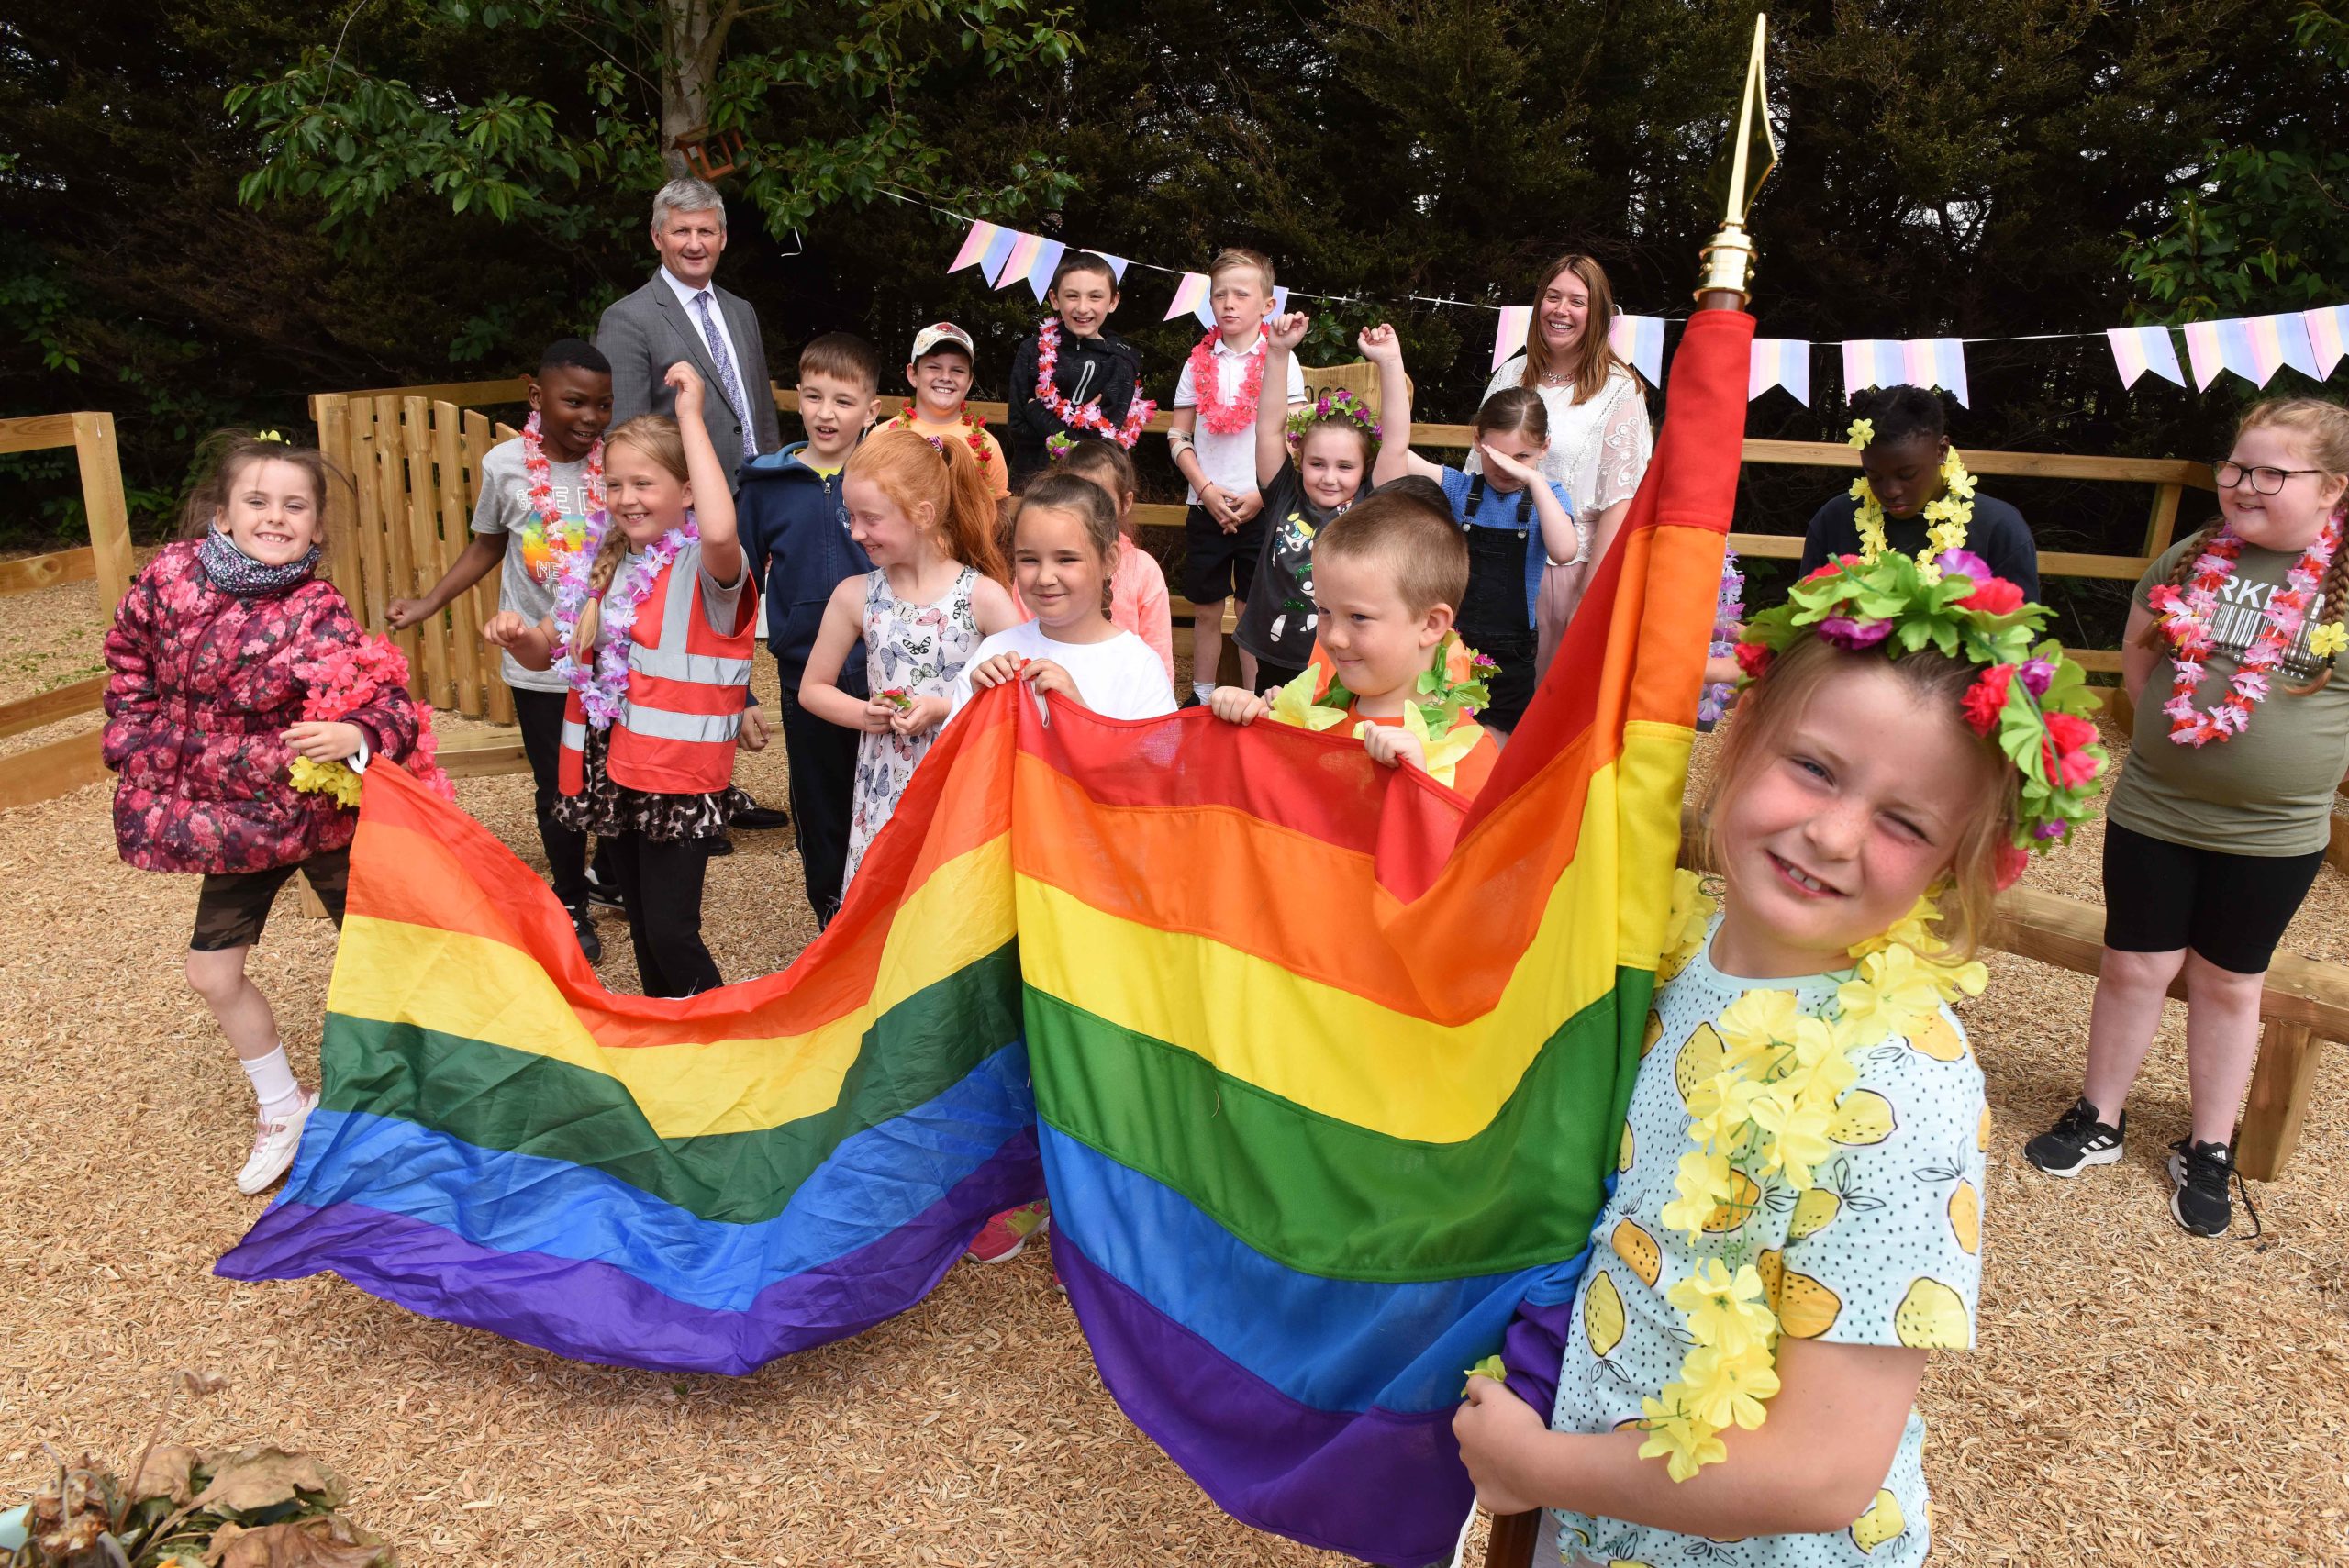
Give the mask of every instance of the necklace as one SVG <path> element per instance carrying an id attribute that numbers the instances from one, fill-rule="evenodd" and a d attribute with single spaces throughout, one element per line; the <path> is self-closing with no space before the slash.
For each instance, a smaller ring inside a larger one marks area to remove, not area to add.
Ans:
<path id="1" fill-rule="evenodd" d="M 1727 1456 L 1720 1431 L 1760 1427 L 1779 1387 L 1775 1355 L 1782 1335 L 1814 1336 L 1829 1325 L 1778 1288 L 1785 1269 L 1776 1251 L 1757 1251 L 1744 1234 L 1746 1222 L 1764 1208 L 1793 1204 L 1817 1184 L 1816 1172 L 1837 1150 L 1841 1118 L 1863 1102 L 1842 1098 L 1861 1076 L 1858 1055 L 1889 1039 L 1927 1040 L 1944 1003 L 1983 992 L 1987 972 L 1979 962 L 1959 962 L 1930 928 L 1941 916 L 1927 899 L 1888 931 L 1849 950 L 1856 968 L 1820 1010 L 1806 1012 L 1794 990 L 1748 989 L 1712 1021 L 1710 1050 L 1699 1055 L 1697 1035 L 1683 1045 L 1675 1072 L 1687 1072 L 1688 1140 L 1662 1220 L 1700 1247 L 1718 1236 L 1718 1250 L 1665 1294 L 1685 1315 L 1686 1357 L 1677 1378 L 1643 1402 L 1642 1458 L 1664 1457 L 1675 1483 Z M 1711 926 L 1713 902 L 1687 871 L 1676 873 L 1667 929 L 1678 939 L 1657 972 L 1677 973 L 1702 948 Z M 1921 1348 L 1963 1348 L 1966 1337 L 1962 1306 L 1950 1319 L 1954 1292 L 1919 1294 L 1924 1279 L 1902 1301 L 1902 1343 Z"/>
<path id="2" fill-rule="evenodd" d="M 1034 391 L 1038 401 L 1066 428 L 1091 430 L 1130 450 L 1158 406 L 1135 393 L 1124 421 L 1113 425 L 1100 410 L 1097 399 L 1090 399 L 1082 406 L 1075 405 L 1059 392 L 1054 382 L 1060 346 L 1061 324 L 1057 317 L 1047 318 L 1039 328 L 1038 374 Z"/>
<path id="3" fill-rule="evenodd" d="M 592 596 L 590 580 L 596 551 L 574 550 L 562 561 L 555 612 L 556 626 L 567 653 L 557 664 L 566 683 L 577 691 L 589 726 L 607 729 L 622 710 L 628 687 L 629 635 L 639 608 L 663 572 L 688 545 L 698 541 L 697 521 L 689 508 L 683 524 L 624 562 L 606 595 L 598 643 L 590 659 L 581 660 L 572 646 L 579 621 Z"/>
<path id="4" fill-rule="evenodd" d="M 1945 492 L 1923 508 L 1923 517 L 1929 525 L 1927 545 L 1916 560 L 1929 581 L 1938 581 L 1939 568 L 1932 563 L 1945 551 L 1964 549 L 1974 510 L 1975 481 L 1954 447 L 1944 457 L 1939 469 Z M 1864 563 L 1874 562 L 1889 549 L 1884 508 L 1865 475 L 1854 481 L 1849 493 L 1859 504 L 1855 522 Z"/>
<path id="5" fill-rule="evenodd" d="M 2171 741 L 2198 748 L 2214 740 L 2223 742 L 2247 728 L 2254 708 L 2268 695 L 2270 673 L 2282 664 L 2289 640 L 2302 630 L 2325 573 L 2343 539 L 2343 518 L 2337 516 L 2328 519 L 2280 586 L 2272 589 L 2263 611 L 2264 627 L 2242 654 L 2226 693 L 2210 710 L 2197 710 L 2193 696 L 2206 674 L 2205 662 L 2215 646 L 2212 628 L 2220 591 L 2232 576 L 2244 541 L 2229 528 L 2222 527 L 2196 559 L 2188 586 L 2160 585 L 2146 595 L 2170 646 L 2174 674 L 2172 696 L 2162 710 L 2172 719 Z"/>
<path id="6" fill-rule="evenodd" d="M 529 503 L 540 520 L 525 529 L 521 539 L 524 566 L 535 581 L 544 586 L 553 583 L 560 566 L 556 557 L 593 550 L 588 522 L 604 515 L 603 442 L 599 437 L 588 449 L 583 480 L 584 519 L 568 519 L 554 496 L 550 462 L 544 450 L 540 413 L 532 411 L 521 433 Z"/>
<path id="7" fill-rule="evenodd" d="M 1254 345 L 1245 353 L 1246 366 L 1243 383 L 1236 397 L 1226 399 L 1221 393 L 1222 379 L 1214 351 L 1220 333 L 1210 329 L 1192 350 L 1188 360 L 1201 422 L 1211 434 L 1232 435 L 1252 428 L 1256 417 L 1266 356 L 1266 342 L 1261 331 Z"/>
<path id="8" fill-rule="evenodd" d="M 958 412 L 955 421 L 965 431 L 963 439 L 984 471 L 992 459 L 992 453 L 984 433 L 985 425 L 965 408 Z M 918 430 L 921 416 L 916 404 L 908 401 L 889 422 L 889 427 Z"/>

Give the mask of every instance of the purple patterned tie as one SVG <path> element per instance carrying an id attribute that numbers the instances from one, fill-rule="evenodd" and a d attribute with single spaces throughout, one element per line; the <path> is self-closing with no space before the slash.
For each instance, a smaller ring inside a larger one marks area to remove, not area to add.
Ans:
<path id="1" fill-rule="evenodd" d="M 705 290 L 694 295 L 694 304 L 698 309 L 702 328 L 713 359 L 721 395 L 740 423 L 743 459 L 748 460 L 757 456 L 752 421 L 741 402 L 742 393 L 740 389 L 725 336 L 712 318 L 709 291 Z"/>

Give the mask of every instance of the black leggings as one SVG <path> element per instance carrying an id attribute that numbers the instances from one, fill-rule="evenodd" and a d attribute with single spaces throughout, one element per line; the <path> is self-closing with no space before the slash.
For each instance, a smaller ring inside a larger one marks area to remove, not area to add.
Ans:
<path id="1" fill-rule="evenodd" d="M 2107 947 L 2127 952 L 2170 952 L 2189 948 L 2217 968 L 2245 974 L 2262 973 L 2323 863 L 2324 851 L 2285 856 L 2253 856 L 2174 843 L 2135 831 L 2108 818 L 2103 856 Z"/>
<path id="2" fill-rule="evenodd" d="M 635 832 L 604 838 L 603 846 L 609 849 L 629 924 L 643 994 L 650 997 L 684 997 L 718 987 L 723 980 L 701 937 L 703 891 L 708 856 L 705 840 L 655 840 Z"/>
<path id="3" fill-rule="evenodd" d="M 585 877 L 587 836 L 562 825 L 555 817 L 562 724 L 566 695 L 516 687 L 513 692 L 518 727 L 534 782 L 534 806 L 538 830 L 549 865 L 550 882 L 558 898 L 575 914 L 585 909 L 588 891 Z"/>

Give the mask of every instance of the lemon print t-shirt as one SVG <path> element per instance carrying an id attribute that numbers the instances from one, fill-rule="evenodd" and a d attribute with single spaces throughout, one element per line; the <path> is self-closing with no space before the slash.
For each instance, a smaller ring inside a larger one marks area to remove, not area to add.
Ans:
<path id="1" fill-rule="evenodd" d="M 1844 1097 L 1831 1132 L 1838 1146 L 1804 1193 L 1767 1177 L 1749 1195 L 1750 1212 L 1718 1211 L 1700 1246 L 1662 1222 L 1682 1153 L 1691 1149 L 1686 1095 L 1718 1069 L 1717 1018 L 1746 991 L 1795 990 L 1805 1010 L 1823 1009 L 1842 976 L 1753 982 L 1723 974 L 1709 961 L 1718 917 L 1675 974 L 1668 961 L 1643 1038 L 1647 1043 L 1620 1139 L 1618 1187 L 1592 1233 L 1591 1262 L 1579 1286 L 1552 1424 L 1557 1431 L 1602 1432 L 1642 1418 L 1642 1402 L 1677 1377 L 1686 1349 L 1667 1292 L 1709 1257 L 1753 1262 L 1773 1293 L 1785 1334 L 1844 1343 L 1964 1351 L 1971 1347 L 1980 1277 L 1980 1221 L 1988 1121 L 1981 1073 L 1954 1016 L 1945 1008 L 1912 1039 L 1893 1038 L 1858 1053 L 1862 1075 Z M 1868 1509 L 1843 1531 L 1721 1541 L 1563 1511 L 1545 1518 L 1539 1562 L 1619 1561 L 1722 1568 L 1898 1568 L 1925 1561 L 1930 1534 L 1920 1457 L 1924 1422 L 1912 1409 L 1892 1462 Z"/>

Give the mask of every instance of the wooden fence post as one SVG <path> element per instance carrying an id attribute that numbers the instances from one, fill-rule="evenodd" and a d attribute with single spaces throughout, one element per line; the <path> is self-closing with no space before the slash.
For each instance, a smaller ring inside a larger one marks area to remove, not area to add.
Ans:
<path id="1" fill-rule="evenodd" d="M 110 617 L 126 593 L 137 567 L 130 539 L 113 416 L 106 412 L 76 412 L 71 417 L 102 609 Z"/>
<path id="2" fill-rule="evenodd" d="M 2237 1140 L 2237 1163 L 2243 1176 L 2262 1181 L 2274 1181 L 2288 1160 L 2298 1140 L 2317 1063 L 2318 1051 L 2309 1026 L 2271 1018 L 2263 1029 L 2255 1069 Z"/>

